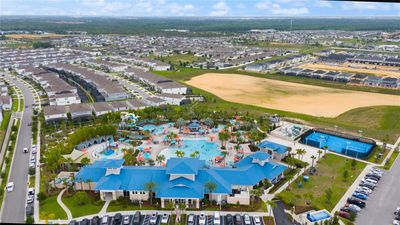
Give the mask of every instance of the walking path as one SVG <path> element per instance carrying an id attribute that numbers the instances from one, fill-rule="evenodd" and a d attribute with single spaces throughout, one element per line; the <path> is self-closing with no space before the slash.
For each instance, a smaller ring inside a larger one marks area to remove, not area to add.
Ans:
<path id="1" fill-rule="evenodd" d="M 106 200 L 106 201 L 99 213 L 99 215 L 105 215 L 107 213 L 107 209 L 111 201 L 112 200 Z"/>
<path id="2" fill-rule="evenodd" d="M 66 213 L 67 215 L 68 220 L 72 220 L 73 216 L 72 218 L 72 214 L 69 209 L 62 201 L 62 197 L 63 193 L 68 189 L 63 189 L 59 194 L 57 197 L 57 202 Z"/>

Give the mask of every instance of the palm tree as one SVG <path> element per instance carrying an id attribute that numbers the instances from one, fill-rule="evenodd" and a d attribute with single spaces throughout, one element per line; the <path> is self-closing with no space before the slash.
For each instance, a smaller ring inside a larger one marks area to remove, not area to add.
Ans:
<path id="1" fill-rule="evenodd" d="M 185 152 L 181 150 L 176 150 L 175 153 L 178 158 L 183 158 L 185 156 Z"/>
<path id="2" fill-rule="evenodd" d="M 327 151 L 329 147 L 326 145 L 323 147 L 324 151 L 324 156 L 325 156 Z"/>
<path id="3" fill-rule="evenodd" d="M 190 154 L 190 157 L 194 158 L 198 158 L 199 154 L 200 156 L 200 152 L 201 151 L 198 150 L 194 151 L 194 152 Z"/>
<path id="4" fill-rule="evenodd" d="M 252 201 L 252 205 L 254 205 L 255 197 L 259 197 L 263 194 L 263 190 L 259 188 L 257 189 L 252 189 L 250 192 L 251 197 Z"/>
<path id="5" fill-rule="evenodd" d="M 290 147 L 287 148 L 288 156 L 291 157 L 291 153 L 293 149 Z"/>
<path id="6" fill-rule="evenodd" d="M 153 192 L 157 186 L 158 185 L 154 182 L 152 181 L 148 181 L 150 182 L 145 183 L 145 188 L 149 193 L 150 206 L 151 204 L 152 206 Z"/>
<path id="7" fill-rule="evenodd" d="M 160 154 L 156 156 L 156 161 L 157 161 L 160 166 L 162 162 L 165 161 L 165 156 L 162 154 Z"/>
<path id="8" fill-rule="evenodd" d="M 211 118 L 208 117 L 204 119 L 204 123 L 210 128 L 213 126 L 214 122 Z"/>
<path id="9" fill-rule="evenodd" d="M 317 151 L 318 155 L 318 162 L 320 159 L 320 155 L 323 153 L 322 150 L 319 150 Z"/>
<path id="10" fill-rule="evenodd" d="M 214 182 L 210 181 L 207 181 L 204 185 L 205 187 L 208 191 L 210 203 L 211 205 L 211 201 L 212 193 L 216 190 L 217 186 Z"/>
<path id="11" fill-rule="evenodd" d="M 272 216 L 272 213 L 273 209 L 277 207 L 277 205 L 274 201 L 270 200 L 268 200 L 265 202 L 267 206 L 270 206 L 269 215 L 270 216 Z"/>
<path id="12" fill-rule="evenodd" d="M 305 154 L 306 154 L 306 150 L 305 149 L 301 149 L 300 153 L 301 157 L 302 161 Z"/>
<path id="13" fill-rule="evenodd" d="M 316 158 L 317 157 L 313 155 L 311 156 L 312 162 L 312 167 L 314 167 L 314 161 Z"/>
<path id="14" fill-rule="evenodd" d="M 89 178 L 85 181 L 87 182 L 89 186 L 89 190 L 91 191 L 92 189 L 91 188 L 91 184 L 92 180 Z"/>
<path id="15" fill-rule="evenodd" d="M 300 161 L 300 157 L 302 153 L 302 149 L 296 149 L 296 153 L 298 157 L 298 158 Z"/>
<path id="16" fill-rule="evenodd" d="M 176 124 L 176 125 L 179 129 L 183 127 L 186 123 L 184 119 L 182 118 L 178 118 L 175 124 Z"/>
<path id="17" fill-rule="evenodd" d="M 219 140 L 221 141 L 221 145 L 224 146 L 225 146 L 226 142 L 229 138 L 229 134 L 226 132 L 220 132 L 218 135 Z"/>

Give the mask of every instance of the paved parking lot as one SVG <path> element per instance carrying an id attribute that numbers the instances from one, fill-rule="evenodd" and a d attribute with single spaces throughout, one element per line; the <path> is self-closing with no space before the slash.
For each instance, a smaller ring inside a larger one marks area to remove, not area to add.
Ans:
<path id="1" fill-rule="evenodd" d="M 392 224 L 394 217 L 393 213 L 398 206 L 400 206 L 400 193 L 399 189 L 400 185 L 400 162 L 399 158 L 397 158 L 390 171 L 385 173 L 383 177 L 380 181 L 375 189 L 370 195 L 367 201 L 367 207 L 361 211 L 358 215 L 356 220 L 356 224 L 365 225 L 387 225 Z"/>

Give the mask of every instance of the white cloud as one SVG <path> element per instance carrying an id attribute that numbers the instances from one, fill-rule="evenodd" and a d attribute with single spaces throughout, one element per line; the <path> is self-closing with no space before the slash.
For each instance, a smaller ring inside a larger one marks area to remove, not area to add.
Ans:
<path id="1" fill-rule="evenodd" d="M 212 16 L 224 16 L 228 14 L 230 10 L 230 8 L 224 1 L 220 1 L 212 6 L 213 10 L 209 15 Z"/>
<path id="2" fill-rule="evenodd" d="M 167 8 L 170 14 L 177 16 L 190 16 L 194 15 L 195 11 L 195 7 L 191 4 L 185 4 L 171 3 L 173 4 L 169 4 Z"/>
<path id="3" fill-rule="evenodd" d="M 316 2 L 316 6 L 322 8 L 331 8 L 333 7 L 331 3 L 329 1 L 323 0 L 324 1 L 319 0 Z"/>
<path id="4" fill-rule="evenodd" d="M 270 10 L 272 14 L 282 16 L 296 16 L 308 14 L 309 12 L 308 8 L 304 7 L 294 8 L 280 8 L 282 7 L 278 4 L 273 4 L 272 7 L 272 9 Z"/>
<path id="5" fill-rule="evenodd" d="M 342 4 L 341 8 L 344 10 L 386 10 L 390 9 L 390 4 L 380 3 L 362 2 L 346 2 Z"/>
<path id="6" fill-rule="evenodd" d="M 261 1 L 260 1 L 254 6 L 258 9 L 266 9 L 270 8 L 270 2 L 267 0 L 263 0 Z"/>

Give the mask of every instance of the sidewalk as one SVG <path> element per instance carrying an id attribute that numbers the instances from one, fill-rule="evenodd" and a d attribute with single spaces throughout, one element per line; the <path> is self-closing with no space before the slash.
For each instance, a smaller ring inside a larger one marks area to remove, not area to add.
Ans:
<path id="1" fill-rule="evenodd" d="M 72 220 L 73 216 L 72 218 L 72 214 L 69 209 L 62 201 L 62 197 L 63 193 L 68 189 L 63 189 L 59 194 L 57 197 L 57 202 L 66 213 L 67 215 L 68 220 Z"/>

